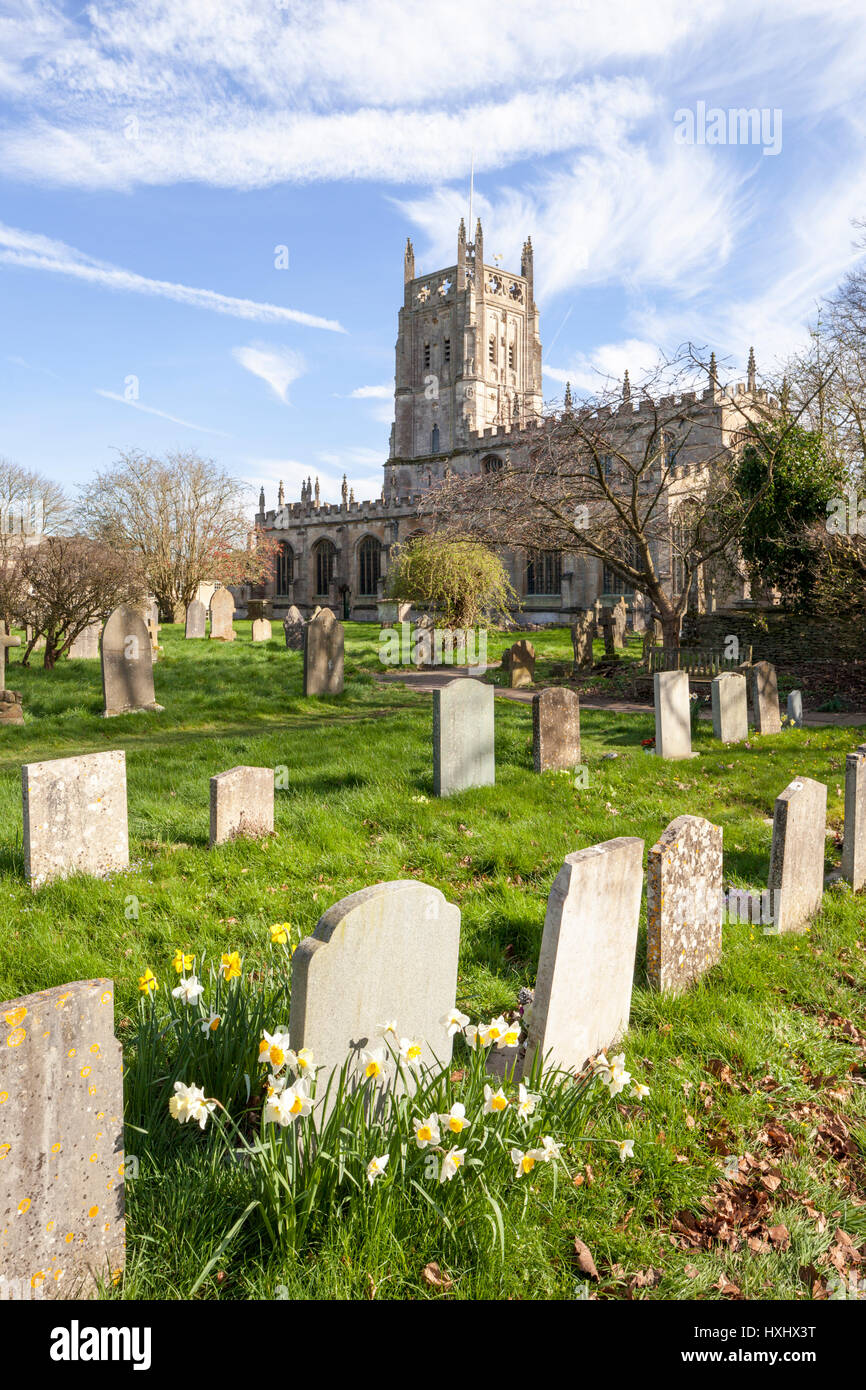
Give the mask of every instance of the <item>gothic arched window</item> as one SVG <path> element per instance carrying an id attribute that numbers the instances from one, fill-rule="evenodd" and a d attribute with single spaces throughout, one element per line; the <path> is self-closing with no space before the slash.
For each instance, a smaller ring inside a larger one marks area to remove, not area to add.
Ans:
<path id="1" fill-rule="evenodd" d="M 317 596 L 327 596 L 333 579 L 336 554 L 336 549 L 331 541 L 324 539 L 317 542 L 314 550 L 315 564 L 316 587 L 315 592 Z"/>
<path id="2" fill-rule="evenodd" d="M 432 428 L 431 437 L 431 452 L 435 454 L 439 452 L 440 448 L 440 441 L 439 428 L 438 424 L 434 424 Z"/>
<path id="3" fill-rule="evenodd" d="M 526 572 L 526 591 L 528 595 L 552 596 L 561 594 L 561 553 L 557 551 L 533 551 L 528 554 Z"/>
<path id="4" fill-rule="evenodd" d="M 635 591 L 633 584 L 618 574 L 609 565 L 603 564 L 602 591 L 605 594 L 633 596 Z M 636 541 L 630 533 L 618 539 L 617 550 L 623 560 L 636 569 L 639 565 L 639 560 Z"/>
<path id="5" fill-rule="evenodd" d="M 276 575 L 276 593 L 278 597 L 288 597 L 292 592 L 291 587 L 294 577 L 294 554 L 292 546 L 287 542 L 281 542 L 277 556 Z"/>
<path id="6" fill-rule="evenodd" d="M 381 544 L 375 536 L 367 536 L 361 542 L 358 550 L 359 570 L 359 593 L 363 596 L 371 596 L 377 593 L 378 581 L 380 577 L 381 557 Z"/>
<path id="7" fill-rule="evenodd" d="M 502 469 L 504 465 L 502 458 L 494 454 L 491 454 L 484 457 L 482 461 L 482 471 L 486 474 L 496 472 Z"/>

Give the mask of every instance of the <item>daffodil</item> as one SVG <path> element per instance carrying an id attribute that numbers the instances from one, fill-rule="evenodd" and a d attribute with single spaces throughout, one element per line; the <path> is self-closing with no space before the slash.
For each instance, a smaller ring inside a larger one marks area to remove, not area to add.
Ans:
<path id="1" fill-rule="evenodd" d="M 521 1177 L 530 1174 L 539 1158 L 540 1151 L 536 1149 L 528 1151 L 523 1151 L 515 1147 L 510 1150 L 512 1162 L 514 1163 L 517 1177 Z"/>
<path id="2" fill-rule="evenodd" d="M 312 1050 L 308 1048 L 301 1048 L 294 1056 L 293 1066 L 299 1076 L 307 1076 L 312 1074 L 314 1070 L 314 1056 Z"/>
<path id="3" fill-rule="evenodd" d="M 220 970 L 225 981 L 228 982 L 235 978 L 240 978 L 242 972 L 241 961 L 238 951 L 231 953 L 224 953 L 221 955 Z"/>
<path id="4" fill-rule="evenodd" d="M 484 1106 L 484 1113 L 491 1114 L 502 1113 L 507 1107 L 509 1102 L 501 1086 L 495 1093 L 492 1089 L 490 1085 L 485 1085 L 484 1090 L 485 1103 Z"/>
<path id="5" fill-rule="evenodd" d="M 265 1030 L 259 1045 L 259 1060 L 261 1064 L 270 1064 L 276 1073 L 280 1071 L 295 1057 L 289 1046 L 289 1034 L 284 1031 L 277 1031 L 272 1035 Z"/>
<path id="6" fill-rule="evenodd" d="M 607 1086 L 610 1096 L 614 1097 L 622 1092 L 632 1079 L 631 1075 L 625 1068 L 625 1054 L 619 1053 L 608 1064 L 605 1058 L 606 1065 L 598 1068 L 603 1083 Z"/>
<path id="7" fill-rule="evenodd" d="M 627 1158 L 633 1157 L 634 1145 L 635 1141 L 632 1139 L 624 1139 L 626 1140 L 615 1141 L 619 1154 L 620 1159 L 623 1163 Z"/>
<path id="8" fill-rule="evenodd" d="M 288 1086 L 269 1088 L 269 1092 L 264 1111 L 265 1122 L 276 1123 L 285 1127 L 296 1120 L 309 1114 L 312 1109 L 312 1101 L 307 1092 L 305 1083 L 299 1080 Z M 280 1078 L 272 1077 L 271 1081 L 278 1082 Z"/>
<path id="9" fill-rule="evenodd" d="M 469 1024 L 469 1017 L 461 1012 L 455 1007 L 448 1011 L 440 1021 L 442 1026 L 446 1028 L 449 1036 L 454 1036 L 454 1034 L 463 1029 Z"/>
<path id="10" fill-rule="evenodd" d="M 384 1049 L 361 1051 L 361 1062 L 364 1080 L 375 1080 L 384 1075 L 385 1067 L 385 1054 Z"/>
<path id="11" fill-rule="evenodd" d="M 216 1032 L 220 1025 L 222 1020 L 219 1014 L 212 1011 L 207 1018 L 202 1020 L 200 1024 L 201 1031 L 206 1035 L 210 1033 Z"/>
<path id="12" fill-rule="evenodd" d="M 463 1031 L 465 1040 L 470 1048 L 474 1050 L 485 1045 L 483 1030 L 475 1025 L 470 1025 L 465 1027 Z"/>
<path id="13" fill-rule="evenodd" d="M 422 1150 L 430 1144 L 439 1144 L 440 1140 L 439 1118 L 434 1111 L 424 1119 L 414 1118 L 413 1122 L 417 1147 Z"/>
<path id="14" fill-rule="evenodd" d="M 195 975 L 182 978 L 178 986 L 172 990 L 172 996 L 181 999 L 185 1005 L 193 1004 L 204 991 L 204 987 L 198 980 Z"/>
<path id="15" fill-rule="evenodd" d="M 503 1045 L 503 1040 L 506 1034 L 509 1030 L 509 1026 L 503 1015 L 499 1015 L 483 1028 L 483 1039 L 484 1045 L 488 1045 L 493 1042 L 499 1046 Z"/>
<path id="16" fill-rule="evenodd" d="M 382 1036 L 386 1037 L 390 1034 L 397 1038 L 397 1024 L 396 1020 L 390 1020 L 377 1025 L 378 1030 Z"/>
<path id="17" fill-rule="evenodd" d="M 205 1098 L 204 1091 L 200 1088 L 177 1081 L 173 1084 L 175 1093 L 169 1100 L 170 1114 L 182 1124 L 192 1120 L 198 1122 L 203 1131 L 209 1114 L 214 1110 L 216 1102 Z"/>
<path id="18" fill-rule="evenodd" d="M 519 1043 L 521 1028 L 520 1019 L 506 1025 L 506 1029 L 502 1036 L 497 1042 L 497 1047 L 515 1046 Z"/>
<path id="19" fill-rule="evenodd" d="M 389 1160 L 389 1154 L 386 1153 L 372 1158 L 369 1162 L 366 1169 L 366 1174 L 368 1181 L 371 1186 L 377 1178 L 383 1176 Z"/>
<path id="20" fill-rule="evenodd" d="M 648 1086 L 635 1082 L 633 1087 L 632 1094 L 635 1098 L 640 1100 L 644 1099 L 650 1095 L 650 1089 Z"/>
<path id="21" fill-rule="evenodd" d="M 195 958 L 193 954 L 184 954 L 182 950 L 178 947 L 173 958 L 173 965 L 176 972 L 180 974 L 187 970 L 190 970 L 193 966 Z"/>
<path id="22" fill-rule="evenodd" d="M 423 1044 L 418 1040 L 411 1040 L 407 1038 L 401 1038 L 399 1046 L 399 1053 L 401 1060 L 413 1070 L 418 1070 L 422 1064 Z"/>
<path id="23" fill-rule="evenodd" d="M 442 1120 L 446 1127 L 456 1134 L 460 1134 L 464 1128 L 468 1128 L 471 1122 L 465 1118 L 465 1108 L 464 1104 L 460 1102 L 456 1102 L 451 1108 L 449 1112 L 440 1114 L 439 1118 Z"/>
<path id="24" fill-rule="evenodd" d="M 446 1152 L 443 1156 L 438 1179 L 440 1183 L 451 1180 L 464 1163 L 466 1153 L 465 1149 L 453 1149 Z"/>
<path id="25" fill-rule="evenodd" d="M 290 922 L 272 924 L 269 929 L 270 931 L 271 944 L 276 945 L 284 945 L 288 944 L 292 926 Z"/>
<path id="26" fill-rule="evenodd" d="M 138 981 L 138 986 L 141 993 L 148 994 L 154 992 L 159 988 L 158 981 L 151 970 L 148 967 Z"/>
<path id="27" fill-rule="evenodd" d="M 518 1092 L 517 1111 L 518 1115 L 524 1119 L 529 1117 L 533 1114 L 538 1099 L 537 1095 L 528 1092 L 523 1084 L 520 1083 Z"/>
<path id="28" fill-rule="evenodd" d="M 547 1162 L 560 1157 L 561 1145 L 555 1141 L 552 1136 L 542 1136 L 541 1143 L 542 1147 L 537 1152 L 541 1161 Z"/>

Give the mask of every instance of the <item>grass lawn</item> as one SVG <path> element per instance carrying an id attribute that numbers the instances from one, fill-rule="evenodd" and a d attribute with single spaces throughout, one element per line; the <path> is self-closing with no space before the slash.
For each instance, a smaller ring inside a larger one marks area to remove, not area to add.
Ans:
<path id="1" fill-rule="evenodd" d="M 0 1000 L 95 975 L 115 978 L 118 1030 L 133 1060 L 140 977 L 149 966 L 167 989 L 176 982 L 170 959 L 178 947 L 212 959 L 228 949 L 242 952 L 245 973 L 266 979 L 272 955 L 268 926 L 286 920 L 303 937 L 332 902 L 375 881 L 415 876 L 437 886 L 463 911 L 458 1005 L 475 1018 L 515 1007 L 518 988 L 534 981 L 547 895 L 565 853 L 617 835 L 639 835 L 651 846 L 672 817 L 701 814 L 724 826 L 726 883 L 755 888 L 766 886 L 774 798 L 797 773 L 828 785 L 827 868 L 840 863 L 845 754 L 866 737 L 864 729 L 799 729 L 725 749 L 702 723 L 689 763 L 665 763 L 644 754 L 639 742 L 653 733 L 652 716 L 584 710 L 581 718 L 586 789 L 564 776 L 532 773 L 530 706 L 496 700 L 497 785 L 441 801 L 432 798 L 431 698 L 375 681 L 378 628 L 347 624 L 346 693 L 328 701 L 302 698 L 300 654 L 285 651 L 281 638 L 252 647 L 249 624 L 238 623 L 236 643 L 185 642 L 181 627 L 163 626 L 155 681 L 164 712 L 103 720 L 99 662 L 64 663 L 52 674 L 11 664 L 7 684 L 23 690 L 26 724 L 0 733 Z M 277 1254 L 251 1221 L 225 1239 L 250 1201 L 246 1171 L 219 1163 L 214 1144 L 193 1126 L 140 1133 L 145 1106 L 128 1115 L 127 1151 L 139 1158 L 139 1176 L 128 1184 L 128 1271 L 113 1296 L 185 1298 L 212 1262 L 194 1297 L 434 1297 L 421 1272 L 430 1260 L 447 1269 L 456 1298 L 646 1297 L 779 1299 L 824 1296 L 829 1275 L 853 1267 L 842 1231 L 856 1247 L 866 1245 L 866 898 L 836 885 L 808 933 L 779 938 L 743 924 L 725 926 L 723 959 L 698 988 L 675 1000 L 646 989 L 642 925 L 626 1054 L 630 1071 L 652 1089 L 648 1100 L 599 1099 L 568 1157 L 569 1178 L 530 1193 L 512 1183 L 500 1196 L 507 1256 L 462 1247 L 420 1201 L 377 1208 L 364 1192 L 298 1252 Z M 31 893 L 23 878 L 20 764 L 110 748 L 126 749 L 132 865 L 109 881 L 74 879 Z M 273 839 L 208 849 L 208 777 L 240 763 L 285 768 Z M 544 660 L 570 660 L 570 635 L 564 630 L 528 634 Z M 592 1252 L 600 1278 L 587 1281 L 574 1261 L 575 1236 Z M 634 1138 L 634 1156 L 623 1163 L 605 1138 Z"/>

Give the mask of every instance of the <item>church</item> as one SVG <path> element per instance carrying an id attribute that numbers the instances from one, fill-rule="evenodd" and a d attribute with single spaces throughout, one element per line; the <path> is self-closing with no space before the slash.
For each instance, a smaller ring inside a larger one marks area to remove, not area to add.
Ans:
<path id="1" fill-rule="evenodd" d="M 420 514 L 423 494 L 449 471 L 486 472 L 527 455 L 544 419 L 539 313 L 534 296 L 533 246 L 528 237 L 523 246 L 519 274 L 485 262 L 480 218 L 471 243 L 461 218 L 454 265 L 425 275 L 416 266 L 411 240 L 405 248 L 403 302 L 398 315 L 393 426 L 380 497 L 357 501 L 344 480 L 340 502 L 322 501 L 318 479 L 302 484 L 300 501 L 287 502 L 280 483 L 276 508 L 268 510 L 263 489 L 254 523 L 280 541 L 274 578 L 256 595 L 270 600 L 274 618 L 281 619 L 293 603 L 308 618 L 316 606 L 328 606 L 342 619 L 377 621 L 392 546 L 422 533 L 431 523 Z M 502 556 L 522 605 L 522 623 L 571 623 L 578 610 L 624 598 L 634 618 L 645 610 L 642 598 L 597 558 L 578 553 L 504 551 Z M 682 447 L 673 437 L 668 504 L 674 529 L 678 495 L 695 491 L 695 473 L 723 448 L 736 447 L 751 405 L 766 407 L 766 393 L 756 388 L 754 354 L 750 354 L 748 380 L 731 391 L 718 385 L 713 358 L 707 390 L 682 394 Z M 701 607 L 744 595 L 715 592 L 709 577 L 695 598 Z M 658 571 L 676 583 L 676 557 L 675 546 L 657 558 Z M 620 410 L 630 419 L 648 403 L 631 401 L 627 373 Z"/>

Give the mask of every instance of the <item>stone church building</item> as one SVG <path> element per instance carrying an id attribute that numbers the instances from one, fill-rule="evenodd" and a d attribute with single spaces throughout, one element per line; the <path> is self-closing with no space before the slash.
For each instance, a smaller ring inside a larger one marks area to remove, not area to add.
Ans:
<path id="1" fill-rule="evenodd" d="M 340 618 L 376 621 L 392 546 L 424 531 L 431 523 L 418 514 L 422 495 L 447 471 L 490 471 L 525 456 L 543 423 L 542 360 L 538 310 L 534 298 L 533 250 L 530 238 L 524 243 L 519 274 L 485 263 L 480 219 L 471 244 L 461 219 L 455 264 L 430 274 L 419 273 L 410 241 L 404 255 L 404 299 L 398 315 L 394 415 L 381 495 L 371 500 L 356 500 L 344 480 L 340 502 L 322 501 L 318 480 L 303 483 L 301 500 L 287 503 L 281 483 L 275 509 L 268 509 L 262 489 L 255 525 L 280 539 L 275 578 L 255 595 L 269 599 L 278 620 L 293 603 L 308 617 L 317 605 L 330 606 Z M 635 618 L 644 614 L 644 601 L 596 558 L 576 553 L 502 551 L 511 581 L 523 604 L 522 623 L 571 622 L 577 610 L 624 597 Z M 751 402 L 766 401 L 766 393 L 756 390 L 754 360 L 750 355 L 748 381 L 733 392 L 719 386 L 713 367 L 707 390 L 683 394 L 683 445 L 675 457 L 668 506 L 674 516 L 680 482 L 684 495 L 694 490 L 694 472 L 723 446 L 735 447 Z M 716 594 L 710 582 L 696 597 L 701 607 L 744 594 Z M 660 574 L 675 577 L 676 556 L 673 550 L 657 559 Z M 632 403 L 626 377 L 621 408 L 624 416 L 649 405 Z"/>

